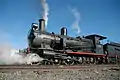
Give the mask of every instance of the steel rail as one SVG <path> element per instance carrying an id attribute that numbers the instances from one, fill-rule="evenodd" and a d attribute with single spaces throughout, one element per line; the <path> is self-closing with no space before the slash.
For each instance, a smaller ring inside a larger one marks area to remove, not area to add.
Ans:
<path id="1" fill-rule="evenodd" d="M 27 69 L 25 70 L 29 69 L 34 70 L 34 69 L 45 70 L 49 70 L 54 69 L 52 70 L 57 69 L 59 70 L 60 69 L 96 69 L 94 68 L 99 69 L 108 68 L 106 69 L 113 68 L 120 68 L 120 66 L 118 65 L 88 65 L 74 66 L 65 66 L 59 65 L 61 66 L 55 66 L 57 65 L 53 66 L 47 65 L 48 66 L 38 65 L 0 65 L 0 71 L 3 70 L 9 70 L 7 69 L 11 70 L 10 69 L 14 70 L 12 69 L 17 70 L 23 70 Z"/>

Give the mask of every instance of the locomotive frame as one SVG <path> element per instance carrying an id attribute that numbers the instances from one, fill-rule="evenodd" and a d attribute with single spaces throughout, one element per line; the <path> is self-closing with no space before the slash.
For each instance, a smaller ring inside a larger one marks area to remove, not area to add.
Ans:
<path id="1" fill-rule="evenodd" d="M 64 26 L 61 30 L 61 34 L 55 34 L 54 32 L 50 33 L 46 31 L 45 30 L 45 21 L 44 19 L 40 19 L 39 22 L 39 26 L 37 23 L 33 23 L 29 32 L 28 37 L 29 50 L 28 52 L 32 54 L 33 53 L 34 53 L 45 59 L 41 62 L 38 63 L 46 65 L 49 64 L 55 64 L 59 65 L 63 64 L 68 65 L 79 64 L 83 64 L 90 63 L 88 64 L 95 63 L 93 64 L 104 63 L 110 63 L 112 62 L 117 63 L 120 58 L 120 44 L 116 43 L 107 43 L 104 45 L 100 43 L 100 41 L 107 38 L 108 37 L 101 36 L 96 34 L 90 35 L 83 37 L 77 36 L 79 37 L 74 38 L 67 35 L 67 30 Z M 110 46 L 113 46 L 111 47 L 116 49 L 115 50 L 117 49 L 117 53 L 115 53 L 115 51 L 113 51 L 114 55 L 110 56 L 111 55 Z M 114 61 L 110 60 L 112 59 L 116 59 Z"/>

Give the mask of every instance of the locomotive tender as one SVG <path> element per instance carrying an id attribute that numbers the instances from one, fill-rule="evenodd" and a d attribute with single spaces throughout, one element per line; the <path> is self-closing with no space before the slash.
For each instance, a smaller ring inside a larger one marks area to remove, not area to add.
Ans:
<path id="1" fill-rule="evenodd" d="M 39 24 L 35 23 L 32 24 L 28 36 L 29 51 L 30 53 L 34 53 L 45 59 L 42 62 L 42 64 L 60 64 L 71 65 L 75 64 L 90 63 L 106 63 L 111 61 L 109 61 L 110 59 L 108 58 L 115 58 L 119 59 L 120 57 L 120 44 L 116 43 L 108 43 L 104 45 L 100 43 L 102 41 L 100 40 L 106 39 L 106 37 L 95 34 L 86 36 L 85 37 L 81 37 L 79 36 L 75 38 L 67 35 L 67 30 L 64 26 L 61 30 L 61 34 L 56 34 L 53 32 L 51 33 L 46 31 L 45 28 L 45 21 L 44 19 L 40 19 L 39 22 Z M 114 48 L 116 50 L 113 50 Z M 112 50 L 110 50 L 111 48 Z"/>

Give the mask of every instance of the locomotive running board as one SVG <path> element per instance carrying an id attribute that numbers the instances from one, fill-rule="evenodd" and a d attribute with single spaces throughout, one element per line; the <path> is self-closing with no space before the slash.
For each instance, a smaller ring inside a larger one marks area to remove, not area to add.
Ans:
<path id="1" fill-rule="evenodd" d="M 101 57 L 105 57 L 107 55 L 103 54 L 94 53 L 84 52 L 67 52 L 67 54 L 69 54 L 80 55 L 93 56 Z"/>

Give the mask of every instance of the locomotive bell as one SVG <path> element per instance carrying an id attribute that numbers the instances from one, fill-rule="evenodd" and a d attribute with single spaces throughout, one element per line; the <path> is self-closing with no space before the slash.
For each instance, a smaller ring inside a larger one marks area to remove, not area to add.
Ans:
<path id="1" fill-rule="evenodd" d="M 39 30 L 41 31 L 45 31 L 45 20 L 43 19 L 39 19 Z"/>
<path id="2" fill-rule="evenodd" d="M 61 35 L 66 35 L 67 37 L 67 29 L 68 28 L 64 27 L 62 28 L 61 29 Z"/>

